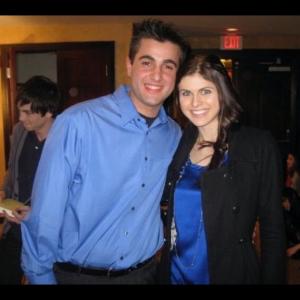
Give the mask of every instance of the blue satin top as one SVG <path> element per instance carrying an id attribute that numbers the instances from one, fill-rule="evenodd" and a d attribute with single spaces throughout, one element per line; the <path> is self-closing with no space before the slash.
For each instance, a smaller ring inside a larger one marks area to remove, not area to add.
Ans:
<path id="1" fill-rule="evenodd" d="M 188 160 L 183 170 L 181 179 L 177 182 L 174 198 L 174 216 L 177 236 L 175 244 L 172 251 L 171 260 L 171 280 L 172 284 L 209 284 L 209 277 L 207 255 L 207 248 L 205 230 L 203 221 L 202 204 L 202 197 L 199 185 L 199 179 L 206 168 L 195 164 Z"/>

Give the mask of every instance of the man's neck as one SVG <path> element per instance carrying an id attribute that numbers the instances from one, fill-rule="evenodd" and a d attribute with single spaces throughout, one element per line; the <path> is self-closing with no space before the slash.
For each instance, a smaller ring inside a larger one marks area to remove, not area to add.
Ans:
<path id="1" fill-rule="evenodd" d="M 150 127 L 152 123 L 153 123 L 156 118 L 156 116 L 154 117 L 149 117 L 144 115 L 140 113 L 139 113 L 146 121 L 146 122 L 148 126 L 149 127 Z"/>

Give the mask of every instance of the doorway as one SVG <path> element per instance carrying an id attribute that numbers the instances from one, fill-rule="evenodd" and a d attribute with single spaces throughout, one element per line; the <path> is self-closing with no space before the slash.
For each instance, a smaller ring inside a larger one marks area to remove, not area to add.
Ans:
<path id="1" fill-rule="evenodd" d="M 26 80 L 35 75 L 43 75 L 48 77 L 52 80 L 57 83 L 61 91 L 63 100 L 63 108 L 66 108 L 76 103 L 104 95 L 113 92 L 115 88 L 114 59 L 114 42 L 85 42 L 81 43 L 64 43 L 42 44 L 14 45 L 4 46 L 0 48 L 3 54 L 1 64 L 4 66 L 5 74 L 1 74 L 6 78 L 4 86 L 6 97 L 4 122 L 5 156 L 7 162 L 9 151 L 9 139 L 13 126 L 18 122 L 18 115 L 16 103 L 16 96 L 18 87 L 22 85 Z"/>

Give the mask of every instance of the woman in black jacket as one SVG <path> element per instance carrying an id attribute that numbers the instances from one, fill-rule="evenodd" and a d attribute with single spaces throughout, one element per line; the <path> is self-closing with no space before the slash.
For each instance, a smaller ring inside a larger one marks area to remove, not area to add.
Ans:
<path id="1" fill-rule="evenodd" d="M 177 98 L 182 112 L 189 121 L 169 169 L 162 200 L 163 207 L 168 207 L 162 214 L 165 224 L 166 240 L 162 253 L 159 274 L 162 283 L 183 284 L 285 284 L 285 235 L 280 196 L 281 192 L 280 156 L 275 142 L 269 133 L 261 130 L 241 126 L 238 122 L 241 109 L 237 101 L 237 96 L 227 72 L 218 57 L 212 55 L 204 56 L 198 54 L 191 57 L 179 72 L 177 90 Z M 261 252 L 259 258 L 252 242 L 253 229 L 258 218 L 260 224 Z"/>

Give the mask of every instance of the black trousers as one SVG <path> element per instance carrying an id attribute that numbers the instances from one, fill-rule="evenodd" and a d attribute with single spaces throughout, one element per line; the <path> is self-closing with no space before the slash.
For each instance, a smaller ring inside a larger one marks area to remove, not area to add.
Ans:
<path id="1" fill-rule="evenodd" d="M 54 273 L 58 284 L 67 285 L 102 285 L 126 285 L 133 284 L 137 285 L 156 284 L 156 273 L 157 263 L 154 259 L 150 263 L 140 268 L 141 269 L 134 270 L 125 275 L 113 277 L 94 275 L 90 275 L 79 273 L 69 272 L 56 267 L 54 267 Z"/>
<path id="2" fill-rule="evenodd" d="M 21 260 L 20 262 L 21 254 L 21 249 L 22 245 L 21 236 L 21 229 L 19 224 L 13 224 L 9 231 L 5 235 L 0 241 L 0 284 L 13 285 L 20 285 L 22 280 L 23 272 L 21 268 Z"/>

